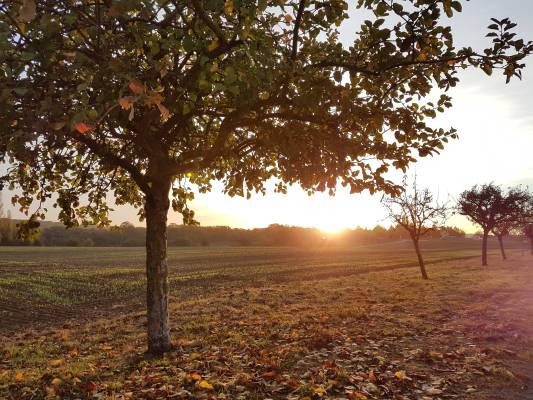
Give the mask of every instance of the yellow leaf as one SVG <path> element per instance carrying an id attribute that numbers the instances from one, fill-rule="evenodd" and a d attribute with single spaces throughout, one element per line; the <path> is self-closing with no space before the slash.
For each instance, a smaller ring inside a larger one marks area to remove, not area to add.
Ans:
<path id="1" fill-rule="evenodd" d="M 211 390 L 213 389 L 213 385 L 212 385 L 208 382 L 204 380 L 203 380 L 199 382 L 198 386 L 203 389 Z"/>
<path id="2" fill-rule="evenodd" d="M 401 370 L 394 373 L 395 377 L 402 380 L 406 378 L 407 377 L 405 371 Z"/>
<path id="3" fill-rule="evenodd" d="M 321 386 L 318 386 L 314 388 L 313 391 L 316 394 L 320 394 L 318 395 L 324 394 L 326 393 L 326 389 Z"/>
<path id="4" fill-rule="evenodd" d="M 196 373 L 192 373 L 191 376 L 192 379 L 196 381 L 200 381 L 202 378 L 200 374 Z"/>
<path id="5" fill-rule="evenodd" d="M 51 382 L 52 385 L 57 386 L 61 384 L 62 382 L 63 381 L 59 378 L 54 378 Z"/>
<path id="6" fill-rule="evenodd" d="M 19 371 L 15 375 L 15 381 L 20 382 L 24 380 L 24 373 Z"/>
<path id="7" fill-rule="evenodd" d="M 50 360 L 48 363 L 49 366 L 54 367 L 59 367 L 63 365 L 65 363 L 64 360 L 60 359 L 56 359 L 54 360 Z"/>
<path id="8" fill-rule="evenodd" d="M 213 39 L 215 40 L 211 41 L 207 47 L 207 50 L 211 52 L 211 51 L 215 50 L 218 46 L 219 45 L 218 40 L 219 39 Z"/>
<path id="9" fill-rule="evenodd" d="M 113 349 L 113 346 L 109 345 L 101 345 L 100 347 L 102 350 L 109 351 Z"/>

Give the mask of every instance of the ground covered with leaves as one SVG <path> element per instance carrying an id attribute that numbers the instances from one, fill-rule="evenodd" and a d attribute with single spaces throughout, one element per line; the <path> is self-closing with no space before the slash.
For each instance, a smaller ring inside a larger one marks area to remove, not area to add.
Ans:
<path id="1" fill-rule="evenodd" d="M 171 321 L 176 349 L 160 360 L 145 357 L 145 312 L 114 312 L 105 319 L 89 322 L 70 322 L 37 330 L 28 329 L 0 338 L 0 398 L 13 399 L 61 398 L 66 399 L 345 399 L 532 399 L 533 393 L 533 257 L 515 250 L 507 263 L 491 258 L 491 267 L 481 268 L 477 258 L 432 263 L 429 267 L 430 281 L 422 281 L 416 268 L 410 267 L 372 272 L 366 270 L 344 276 L 335 275 L 277 283 L 216 286 L 185 299 L 178 296 L 172 300 Z"/>

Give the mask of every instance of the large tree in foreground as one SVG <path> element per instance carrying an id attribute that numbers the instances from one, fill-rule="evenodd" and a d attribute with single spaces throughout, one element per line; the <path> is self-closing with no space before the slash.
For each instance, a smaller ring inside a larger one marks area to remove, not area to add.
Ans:
<path id="1" fill-rule="evenodd" d="M 521 74 L 524 58 L 532 51 L 533 45 L 515 37 L 510 20 L 493 21 L 489 29 L 491 47 L 477 52 L 470 48 L 455 48 L 447 19 L 462 8 L 458 0 L 358 0 L 355 6 L 372 11 L 374 16 L 353 30 L 353 42 L 342 45 L 336 28 L 348 19 L 348 1 L 286 0 L 191 0 L 179 1 L 155 0 L 87 1 L 57 0 L 6 0 L 0 6 L 0 153 L 9 168 L 2 181 L 19 190 L 13 200 L 31 217 L 45 214 L 46 200 L 54 196 L 60 219 L 67 225 L 109 224 L 107 194 L 113 193 L 116 204 L 132 204 L 146 220 L 148 338 L 149 350 L 156 354 L 170 349 L 166 247 L 166 226 L 169 207 L 182 214 L 186 224 L 194 222 L 194 215 L 187 205 L 192 196 L 190 188 L 196 186 L 202 192 L 210 191 L 212 180 L 222 181 L 227 194 L 249 196 L 252 191 L 264 192 L 266 180 L 277 180 L 277 190 L 283 192 L 288 184 L 298 184 L 308 191 L 334 191 L 338 182 L 356 192 L 364 190 L 397 193 L 400 188 L 385 177 L 390 167 L 405 170 L 415 157 L 435 154 L 456 131 L 431 128 L 426 122 L 452 105 L 446 94 L 434 103 L 420 101 L 434 88 L 447 89 L 458 84 L 457 71 L 467 67 L 479 67 L 489 74 L 499 68 L 508 79 Z"/>
<path id="2" fill-rule="evenodd" d="M 421 273 L 423 279 L 429 279 L 420 247 L 420 239 L 429 232 L 443 225 L 448 215 L 449 210 L 446 204 L 434 199 L 428 188 L 419 188 L 415 177 L 410 188 L 404 177 L 403 192 L 398 196 L 389 196 L 384 198 L 382 202 L 387 211 L 388 218 L 408 232 L 414 247 L 418 260 Z"/>
<path id="3" fill-rule="evenodd" d="M 520 187 L 516 187 L 510 188 L 506 193 L 501 187 L 491 183 L 479 186 L 475 186 L 470 189 L 463 192 L 458 199 L 457 208 L 458 213 L 467 217 L 474 223 L 480 226 L 483 230 L 482 253 L 482 265 L 487 266 L 487 258 L 488 236 L 491 232 L 498 236 L 502 255 L 505 260 L 505 254 L 503 246 L 503 236 L 509 233 L 511 229 L 524 219 L 528 212 L 529 206 L 531 201 L 531 197 L 528 191 Z"/>

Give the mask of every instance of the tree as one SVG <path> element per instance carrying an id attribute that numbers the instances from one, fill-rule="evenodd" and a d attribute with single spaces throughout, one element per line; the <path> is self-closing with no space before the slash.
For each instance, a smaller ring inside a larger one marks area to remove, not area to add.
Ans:
<path id="1" fill-rule="evenodd" d="M 529 223 L 530 224 L 525 225 L 523 229 L 524 229 L 524 234 L 528 239 L 530 243 L 531 253 L 533 256 L 533 224 Z"/>
<path id="2" fill-rule="evenodd" d="M 414 247 L 418 260 L 421 273 L 423 279 L 428 279 L 428 275 L 425 266 L 420 247 L 420 239 L 429 232 L 435 229 L 443 224 L 447 217 L 448 209 L 447 205 L 434 200 L 433 196 L 427 188 L 420 189 L 417 185 L 415 176 L 410 190 L 406 178 L 404 178 L 403 191 L 399 196 L 389 196 L 384 198 L 382 202 L 387 211 L 388 217 L 389 218 L 408 232 Z"/>
<path id="3" fill-rule="evenodd" d="M 348 19 L 348 1 L 288 0 L 198 0 L 176 1 L 147 0 L 75 2 L 68 0 L 6 0 L 0 4 L 0 154 L 11 166 L 1 181 L 22 191 L 13 198 L 31 220 L 45 215 L 49 198 L 59 210 L 59 219 L 69 227 L 81 224 L 109 225 L 107 195 L 111 191 L 117 204 L 129 204 L 139 209 L 140 217 L 146 220 L 148 340 L 149 352 L 161 353 L 170 349 L 166 247 L 167 214 L 170 207 L 183 215 L 184 223 L 194 223 L 194 213 L 188 206 L 194 186 L 201 192 L 210 191 L 214 180 L 223 182 L 225 194 L 247 196 L 254 192 L 265 193 L 265 181 L 276 181 L 276 191 L 285 192 L 288 185 L 298 184 L 310 192 L 329 190 L 332 194 L 339 182 L 355 191 L 398 193 L 399 186 L 385 177 L 390 168 L 405 170 L 417 157 L 436 154 L 457 131 L 431 128 L 428 122 L 451 105 L 451 98 L 444 93 L 436 103 L 420 101 L 434 88 L 446 90 L 459 83 L 457 72 L 468 67 L 482 68 L 488 75 L 500 68 L 508 80 L 521 76 L 525 57 L 533 51 L 533 43 L 518 39 L 512 31 L 516 24 L 506 19 L 490 24 L 491 46 L 484 51 L 454 47 L 453 36 L 444 19 L 461 10 L 460 1 L 440 0 L 358 0 L 356 7 L 372 11 L 374 16 L 363 24 L 350 47 L 341 45 L 336 27 Z"/>
<path id="4" fill-rule="evenodd" d="M 467 217 L 473 222 L 481 227 L 483 231 L 482 252 L 482 265 L 487 266 L 487 258 L 488 236 L 492 231 L 498 238 L 503 259 L 506 258 L 503 243 L 503 237 L 509 233 L 511 229 L 519 223 L 524 217 L 531 199 L 529 193 L 520 187 L 511 188 L 505 193 L 500 186 L 495 185 L 491 183 L 480 186 L 475 186 L 470 189 L 465 191 L 460 195 L 457 206 L 458 213 Z"/>

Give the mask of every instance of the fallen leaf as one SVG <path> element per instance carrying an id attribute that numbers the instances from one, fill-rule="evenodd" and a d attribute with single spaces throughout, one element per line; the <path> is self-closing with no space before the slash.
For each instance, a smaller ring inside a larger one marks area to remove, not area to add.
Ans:
<path id="1" fill-rule="evenodd" d="M 63 381 L 59 378 L 54 378 L 51 382 L 52 385 L 57 386 L 61 384 L 62 382 Z"/>
<path id="2" fill-rule="evenodd" d="M 49 366 L 54 367 L 58 367 L 62 366 L 65 362 L 64 360 L 60 359 L 56 359 L 54 360 L 50 360 L 48 363 Z"/>
<path id="3" fill-rule="evenodd" d="M 198 386 L 203 389 L 211 390 L 213 389 L 213 385 L 212 385 L 208 382 L 204 380 L 203 380 L 199 382 Z"/>
<path id="4" fill-rule="evenodd" d="M 394 373 L 395 377 L 401 380 L 406 379 L 407 375 L 406 375 L 405 371 L 401 370 Z"/>
<path id="5" fill-rule="evenodd" d="M 20 382 L 24 380 L 24 373 L 19 371 L 15 375 L 15 380 L 16 382 Z"/>
<path id="6" fill-rule="evenodd" d="M 316 394 L 317 394 L 321 395 L 326 393 L 326 389 L 321 386 L 316 386 L 318 387 L 313 388 L 313 392 Z"/>
<path id="7" fill-rule="evenodd" d="M 202 376 L 200 374 L 196 373 L 191 373 L 191 375 L 190 375 L 192 379 L 196 381 L 200 381 L 202 378 Z"/>

